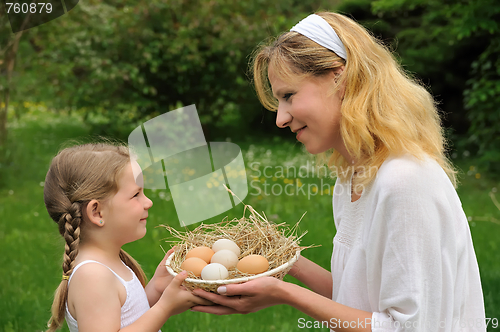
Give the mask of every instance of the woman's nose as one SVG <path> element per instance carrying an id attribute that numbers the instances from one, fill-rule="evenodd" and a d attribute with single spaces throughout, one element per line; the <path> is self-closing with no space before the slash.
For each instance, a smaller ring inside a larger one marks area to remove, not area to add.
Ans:
<path id="1" fill-rule="evenodd" d="M 280 128 L 284 128 L 288 126 L 291 122 L 293 117 L 292 116 L 281 103 L 278 106 L 276 121 L 276 125 Z"/>

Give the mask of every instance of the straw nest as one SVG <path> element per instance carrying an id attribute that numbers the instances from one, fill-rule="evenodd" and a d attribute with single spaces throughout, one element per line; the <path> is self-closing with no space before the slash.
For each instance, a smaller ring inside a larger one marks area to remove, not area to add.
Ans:
<path id="1" fill-rule="evenodd" d="M 159 227 L 165 227 L 176 240 L 170 241 L 175 243 L 175 252 L 166 260 L 166 266 L 169 273 L 175 276 L 182 271 L 180 267 L 188 251 L 196 247 L 203 246 L 212 247 L 213 243 L 219 239 L 229 239 L 236 243 L 241 249 L 240 259 L 251 254 L 258 254 L 264 256 L 269 262 L 269 268 L 266 272 L 255 275 L 246 274 L 235 268 L 229 269 L 229 278 L 222 280 L 204 280 L 190 272 L 184 283 L 185 287 L 191 290 L 197 288 L 216 293 L 218 286 L 234 283 L 240 283 L 266 276 L 271 276 L 282 280 L 299 257 L 301 250 L 308 248 L 299 246 L 299 240 L 308 232 L 305 232 L 299 236 L 296 234 L 300 220 L 291 228 L 287 228 L 285 223 L 277 224 L 270 222 L 259 214 L 250 206 L 246 205 L 242 218 L 229 221 L 226 219 L 219 223 L 213 224 L 202 224 L 192 231 L 180 232 L 169 226 L 165 225 Z M 250 216 L 245 218 L 245 212 L 248 208 Z"/>

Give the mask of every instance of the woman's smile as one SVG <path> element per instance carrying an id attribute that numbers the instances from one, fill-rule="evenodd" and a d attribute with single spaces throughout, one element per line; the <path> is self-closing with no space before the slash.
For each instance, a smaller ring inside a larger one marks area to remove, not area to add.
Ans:
<path id="1" fill-rule="evenodd" d="M 296 138 L 298 141 L 300 137 L 303 132 L 306 128 L 308 126 L 304 126 L 304 127 L 300 129 L 297 131 L 296 132 Z"/>

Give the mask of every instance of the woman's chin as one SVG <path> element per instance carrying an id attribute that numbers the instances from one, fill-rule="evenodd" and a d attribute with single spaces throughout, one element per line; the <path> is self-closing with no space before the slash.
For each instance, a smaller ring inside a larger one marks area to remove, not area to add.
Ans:
<path id="1" fill-rule="evenodd" d="M 304 144 L 305 148 L 309 153 L 314 155 L 322 153 L 328 151 L 328 149 L 321 149 L 320 147 L 308 144 Z"/>

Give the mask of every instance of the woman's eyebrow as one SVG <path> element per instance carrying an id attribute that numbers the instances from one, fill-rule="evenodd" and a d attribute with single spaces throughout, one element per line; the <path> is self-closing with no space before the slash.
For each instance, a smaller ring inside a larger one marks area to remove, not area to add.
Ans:
<path id="1" fill-rule="evenodd" d="M 284 94 L 283 90 L 284 91 L 288 89 L 284 88 L 283 89 L 277 90 L 276 93 L 273 91 L 273 95 L 276 99 L 280 98 L 277 96 L 280 96 Z"/>

